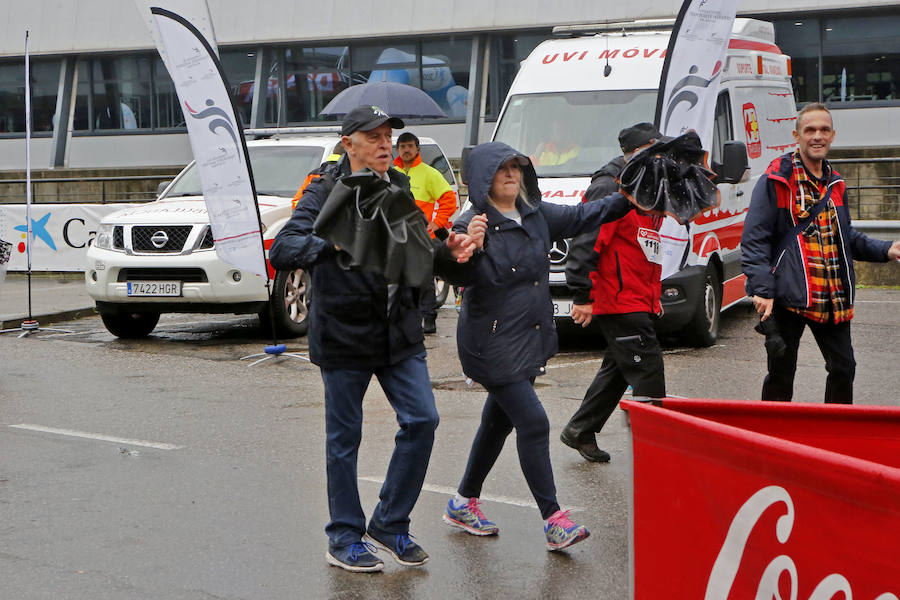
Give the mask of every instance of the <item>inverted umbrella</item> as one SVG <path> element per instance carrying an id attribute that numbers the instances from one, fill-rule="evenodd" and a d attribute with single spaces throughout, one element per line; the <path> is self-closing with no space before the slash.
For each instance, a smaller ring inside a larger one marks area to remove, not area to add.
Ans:
<path id="1" fill-rule="evenodd" d="M 705 166 L 704 161 L 706 154 L 695 131 L 690 131 L 676 138 L 660 141 L 633 156 L 627 163 L 620 176 L 620 189 L 639 209 L 658 214 L 668 214 L 684 225 L 706 210 L 718 206 L 720 201 L 717 187 L 713 181 L 716 174 Z"/>
<path id="2" fill-rule="evenodd" d="M 371 169 L 363 169 L 343 178 L 337 182 L 325 202 L 313 226 L 315 234 L 341 249 L 337 259 L 338 265 L 345 269 L 361 268 L 381 274 L 390 282 L 407 284 L 413 287 L 420 287 L 431 280 L 434 249 L 426 230 L 427 221 L 416 205 L 409 191 L 385 181 Z"/>
<path id="3" fill-rule="evenodd" d="M 434 118 L 447 117 L 440 107 L 426 92 L 414 86 L 392 82 L 369 82 L 369 83 L 354 85 L 338 93 L 320 112 L 320 116 L 342 116 L 358 106 L 371 105 L 379 107 L 392 117 L 409 118 Z"/>

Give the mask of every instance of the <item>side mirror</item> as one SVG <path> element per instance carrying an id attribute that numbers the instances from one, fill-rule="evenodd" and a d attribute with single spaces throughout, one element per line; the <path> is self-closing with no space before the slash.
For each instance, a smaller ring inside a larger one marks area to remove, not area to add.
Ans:
<path id="1" fill-rule="evenodd" d="M 723 147 L 723 162 L 714 164 L 713 169 L 718 175 L 717 182 L 734 184 L 744 182 L 748 179 L 750 174 L 749 159 L 745 143 L 740 141 L 732 140 L 725 143 Z"/>
<path id="2" fill-rule="evenodd" d="M 163 181 L 159 183 L 157 187 L 156 194 L 157 198 L 159 198 L 165 190 L 172 182 L 172 180 L 166 180 L 168 181 Z"/>
<path id="3" fill-rule="evenodd" d="M 468 175 L 466 171 L 466 165 L 469 156 L 471 152 L 474 147 L 473 145 L 463 146 L 461 153 L 460 174 L 461 183 L 468 185 Z"/>

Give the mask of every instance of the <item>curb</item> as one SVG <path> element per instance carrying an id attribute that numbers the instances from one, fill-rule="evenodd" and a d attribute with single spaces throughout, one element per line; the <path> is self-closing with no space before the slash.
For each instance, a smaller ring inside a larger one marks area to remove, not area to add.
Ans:
<path id="1" fill-rule="evenodd" d="M 89 308 L 82 308 L 41 315 L 33 315 L 32 318 L 40 324 L 50 324 L 80 319 L 98 314 L 94 306 Z M 0 320 L 0 329 L 8 329 L 20 327 L 23 321 L 27 319 L 27 315 L 19 318 Z"/>

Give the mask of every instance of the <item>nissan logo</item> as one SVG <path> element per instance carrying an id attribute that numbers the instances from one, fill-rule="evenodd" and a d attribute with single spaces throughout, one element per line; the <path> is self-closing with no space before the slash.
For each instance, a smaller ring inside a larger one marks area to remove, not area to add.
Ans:
<path id="1" fill-rule="evenodd" d="M 567 240 L 553 242 L 548 255 L 551 264 L 557 265 L 565 262 L 569 247 Z"/>
<path id="2" fill-rule="evenodd" d="M 166 232 L 162 230 L 156 232 L 151 236 L 150 240 L 154 247 L 158 249 L 162 249 L 168 242 L 169 238 Z"/>

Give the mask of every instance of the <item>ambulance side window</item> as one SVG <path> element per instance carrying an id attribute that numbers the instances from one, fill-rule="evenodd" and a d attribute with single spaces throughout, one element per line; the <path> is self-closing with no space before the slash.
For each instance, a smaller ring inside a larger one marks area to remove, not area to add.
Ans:
<path id="1" fill-rule="evenodd" d="M 721 164 L 723 152 L 725 142 L 734 139 L 731 111 L 729 94 L 727 90 L 718 95 L 715 111 L 711 155 L 711 160 Z"/>

